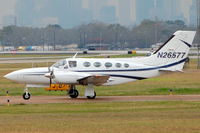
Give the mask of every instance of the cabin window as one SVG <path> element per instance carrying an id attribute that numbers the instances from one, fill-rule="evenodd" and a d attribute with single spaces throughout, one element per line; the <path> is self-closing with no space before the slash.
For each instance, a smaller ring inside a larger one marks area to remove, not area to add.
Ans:
<path id="1" fill-rule="evenodd" d="M 82 64 L 86 67 L 90 67 L 91 65 L 91 63 L 89 62 L 85 62 Z"/>
<path id="2" fill-rule="evenodd" d="M 125 63 L 124 66 L 126 68 L 130 67 L 129 66 L 129 64 Z"/>
<path id="3" fill-rule="evenodd" d="M 122 65 L 123 64 L 117 63 L 114 65 L 118 68 L 120 68 Z"/>
<path id="4" fill-rule="evenodd" d="M 101 63 L 99 62 L 95 62 L 93 65 L 96 67 L 100 67 L 101 65 Z"/>
<path id="5" fill-rule="evenodd" d="M 105 62 L 105 67 L 112 67 L 112 63 L 108 62 L 106 64 Z"/>
<path id="6" fill-rule="evenodd" d="M 72 67 L 77 67 L 77 62 L 75 61 L 68 61 L 69 67 L 74 68 Z"/>

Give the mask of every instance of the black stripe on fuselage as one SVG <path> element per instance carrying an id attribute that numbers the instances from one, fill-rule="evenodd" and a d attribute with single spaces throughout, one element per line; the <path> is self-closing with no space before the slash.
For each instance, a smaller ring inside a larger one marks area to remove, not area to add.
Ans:
<path id="1" fill-rule="evenodd" d="M 115 75 L 112 74 L 108 76 L 115 77 L 119 77 L 132 79 L 141 80 L 146 79 L 148 78 L 134 76 L 120 75 Z"/>

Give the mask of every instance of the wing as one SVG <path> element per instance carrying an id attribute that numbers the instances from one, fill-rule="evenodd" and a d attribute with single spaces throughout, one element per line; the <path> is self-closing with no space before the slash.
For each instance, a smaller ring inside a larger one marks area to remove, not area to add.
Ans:
<path id="1" fill-rule="evenodd" d="M 110 77 L 111 76 L 105 75 L 95 75 L 86 77 L 83 78 L 78 80 L 78 81 L 81 85 L 85 85 L 92 84 L 98 86 L 103 84 L 107 82 Z"/>

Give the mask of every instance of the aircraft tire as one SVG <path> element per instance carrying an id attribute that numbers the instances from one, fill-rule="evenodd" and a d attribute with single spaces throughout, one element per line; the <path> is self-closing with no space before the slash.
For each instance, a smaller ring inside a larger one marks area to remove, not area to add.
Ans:
<path id="1" fill-rule="evenodd" d="M 94 90 L 94 96 L 87 96 L 88 99 L 95 99 L 96 97 L 96 92 Z"/>
<path id="2" fill-rule="evenodd" d="M 23 96 L 24 101 L 25 100 L 29 100 L 31 96 L 31 94 L 29 93 L 24 93 Z"/>
<path id="3" fill-rule="evenodd" d="M 72 98 L 76 98 L 80 95 L 79 94 L 78 90 L 74 89 L 70 90 L 69 91 L 69 96 Z"/>

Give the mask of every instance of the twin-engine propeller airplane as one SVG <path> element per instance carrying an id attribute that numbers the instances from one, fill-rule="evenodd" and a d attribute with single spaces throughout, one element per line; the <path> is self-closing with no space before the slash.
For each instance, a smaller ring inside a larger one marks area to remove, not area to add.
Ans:
<path id="1" fill-rule="evenodd" d="M 107 85 L 115 85 L 134 81 L 141 80 L 153 77 L 158 76 L 167 72 L 171 72 L 182 71 L 184 64 L 187 59 L 188 53 L 194 38 L 196 31 L 177 31 L 156 51 L 147 57 L 127 58 L 104 58 L 100 59 L 92 58 L 88 59 L 84 58 L 75 58 L 76 54 L 73 58 L 70 58 L 59 61 L 50 67 L 34 68 L 24 69 L 12 72 L 4 76 L 6 78 L 16 82 L 26 84 L 25 92 L 23 95 L 24 99 L 28 100 L 31 96 L 27 88 L 32 87 L 47 87 L 52 84 L 63 84 L 72 85 L 68 93 L 71 98 L 77 98 L 79 94 L 75 87 L 77 85 L 83 85 L 87 86 L 85 92 L 85 96 L 89 99 L 93 99 L 97 96 L 94 90 L 94 86 Z"/>

